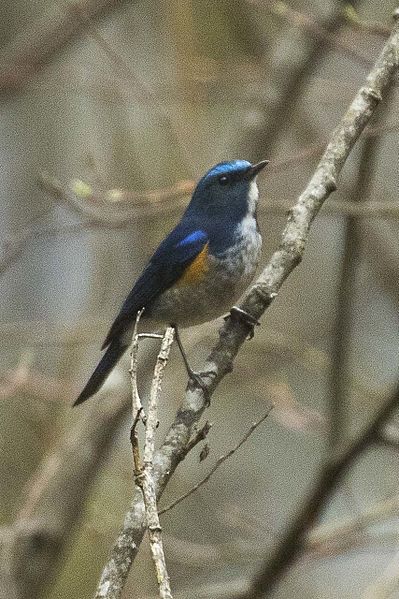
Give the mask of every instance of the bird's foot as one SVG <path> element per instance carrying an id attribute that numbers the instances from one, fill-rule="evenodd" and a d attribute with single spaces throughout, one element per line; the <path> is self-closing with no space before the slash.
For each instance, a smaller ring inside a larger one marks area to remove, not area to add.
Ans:
<path id="1" fill-rule="evenodd" d="M 250 330 L 248 335 L 248 339 L 252 339 L 254 336 L 254 330 L 255 326 L 260 326 L 260 322 L 250 314 L 237 306 L 233 306 L 230 311 L 230 314 L 225 318 L 232 317 L 230 318 L 241 320 L 244 324 L 248 326 Z"/>
<path id="2" fill-rule="evenodd" d="M 204 379 L 204 377 L 214 376 L 215 375 L 214 371 L 208 371 L 196 372 L 189 368 L 188 371 L 188 375 L 190 380 L 189 385 L 191 384 L 195 387 L 201 388 L 204 394 L 206 402 L 206 406 L 209 407 L 210 403 L 210 393 L 207 385 Z"/>

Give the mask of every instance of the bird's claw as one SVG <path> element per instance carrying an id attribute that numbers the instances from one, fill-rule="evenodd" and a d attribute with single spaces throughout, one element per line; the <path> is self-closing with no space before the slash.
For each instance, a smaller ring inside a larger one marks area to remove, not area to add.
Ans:
<path id="1" fill-rule="evenodd" d="M 226 318 L 230 317 L 234 319 L 234 318 L 240 320 L 250 328 L 250 333 L 249 331 L 248 339 L 252 339 L 254 336 L 254 330 L 255 326 L 260 326 L 260 322 L 254 317 L 250 314 L 237 306 L 233 306 L 230 311 L 230 314 Z"/>
<path id="2" fill-rule="evenodd" d="M 201 388 L 204 394 L 205 399 L 207 408 L 210 404 L 210 395 L 209 390 L 207 385 L 202 377 L 207 376 L 214 375 L 214 371 L 206 371 L 198 373 L 190 369 L 189 373 L 189 386 L 191 382 L 192 386 Z"/>

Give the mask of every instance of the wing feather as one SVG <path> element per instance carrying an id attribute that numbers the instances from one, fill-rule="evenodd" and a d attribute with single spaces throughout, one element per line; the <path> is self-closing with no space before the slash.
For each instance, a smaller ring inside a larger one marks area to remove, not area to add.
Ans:
<path id="1" fill-rule="evenodd" d="M 130 326 L 139 310 L 148 306 L 151 302 L 175 283 L 183 274 L 188 266 L 192 263 L 208 242 L 208 236 L 202 229 L 192 230 L 180 225 L 173 230 L 158 247 L 147 266 L 137 281 L 123 304 L 117 317 L 112 325 L 101 349 L 106 348 L 113 340 L 117 338 Z"/>

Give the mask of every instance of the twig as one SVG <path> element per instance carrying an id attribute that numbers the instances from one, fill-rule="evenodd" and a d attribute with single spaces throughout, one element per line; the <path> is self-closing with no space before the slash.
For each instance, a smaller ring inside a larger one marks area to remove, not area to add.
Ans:
<path id="1" fill-rule="evenodd" d="M 219 458 L 206 476 L 205 476 L 195 485 L 191 489 L 169 504 L 160 510 L 159 513 L 161 515 L 169 511 L 185 499 L 191 495 L 207 482 L 219 467 L 227 460 L 242 446 L 259 426 L 268 416 L 273 407 L 271 404 L 267 411 L 258 421 L 254 422 L 239 442 L 225 454 L 219 457 Z"/>
<path id="2" fill-rule="evenodd" d="M 136 207 L 130 212 L 126 209 L 126 214 L 109 221 L 107 214 L 78 223 L 63 225 L 44 224 L 40 226 L 28 227 L 8 240 L 6 250 L 0 258 L 0 275 L 4 273 L 19 257 L 26 248 L 29 241 L 42 237 L 48 237 L 60 234 L 76 234 L 93 229 L 112 229 L 129 227 L 134 222 L 145 216 L 152 216 L 157 214 L 171 212 L 181 208 L 186 204 L 186 194 L 174 200 L 171 195 L 168 203 L 152 204 Z M 359 218 L 381 217 L 399 218 L 399 204 L 395 201 L 368 201 L 359 205 L 339 200 L 333 200 L 323 208 L 323 215 L 344 214 Z M 260 212 L 268 214 L 285 215 L 289 212 L 291 205 L 276 201 L 269 201 L 260 205 Z"/>
<path id="3" fill-rule="evenodd" d="M 95 189 L 85 181 L 77 180 L 64 184 L 55 177 L 45 172 L 41 172 L 38 177 L 38 182 L 41 188 L 58 200 L 67 205 L 77 214 L 90 218 L 85 226 L 97 226 L 102 223 L 106 226 L 115 227 L 124 226 L 141 218 L 167 210 L 171 211 L 185 206 L 188 197 L 193 191 L 195 184 L 193 180 L 182 180 L 170 187 L 139 192 L 120 188 L 105 190 Z M 349 214 L 362 215 L 371 212 L 381 215 L 397 215 L 399 211 L 398 202 L 370 202 L 366 204 L 365 208 L 354 206 L 346 202 L 333 201 L 327 209 L 328 211 L 337 212 L 343 211 Z M 298 165 L 304 161 L 316 156 L 325 148 L 325 142 L 320 142 L 304 148 L 292 155 L 275 161 L 268 167 L 268 172 L 281 172 L 291 166 Z M 396 131 L 399 126 L 398 121 L 379 126 L 368 127 L 363 134 L 367 137 L 374 137 Z M 280 213 L 289 208 L 281 203 L 270 204 L 262 204 L 259 209 Z"/>
<path id="4" fill-rule="evenodd" d="M 161 386 L 163 375 L 168 359 L 174 335 L 174 327 L 169 327 L 162 338 L 162 343 L 155 367 L 148 410 L 148 418 L 144 418 L 146 427 L 143 465 L 141 465 L 138 437 L 136 429 L 137 424 L 142 414 L 143 409 L 137 387 L 137 375 L 139 342 L 138 325 L 144 308 L 137 313 L 132 339 L 130 369 L 132 400 L 132 414 L 133 420 L 130 433 L 134 465 L 134 474 L 136 485 L 142 490 L 145 507 L 147 526 L 149 534 L 151 553 L 155 566 L 161 599 L 172 599 L 162 540 L 153 475 L 153 463 L 155 444 L 155 432 L 158 425 L 157 414 L 157 407 L 161 391 Z"/>
<path id="5" fill-rule="evenodd" d="M 300 262 L 304 253 L 311 224 L 325 201 L 335 188 L 336 181 L 356 141 L 370 119 L 398 67 L 397 62 L 399 39 L 398 22 L 394 29 L 374 67 L 367 78 L 366 85 L 360 89 L 338 127 L 334 132 L 310 182 L 290 212 L 288 222 L 283 232 L 279 249 L 273 254 L 268 264 L 254 285 L 249 288 L 240 307 L 248 312 L 258 320 L 268 307 L 291 272 Z M 154 462 L 154 480 L 159 498 L 176 468 L 186 455 L 186 448 L 192 435 L 192 431 L 204 412 L 207 401 L 226 374 L 231 371 L 233 362 L 248 333 L 247 327 L 237 320 L 228 319 L 221 328 L 219 340 L 206 361 L 203 370 L 213 372 L 204 378 L 208 391 L 205 395 L 202 389 L 188 389 L 183 402 L 161 448 L 157 453 Z M 126 516 L 124 526 L 114 545 L 110 560 L 106 565 L 100 580 L 96 598 L 119 599 L 132 563 L 143 535 L 143 507 L 141 497 L 136 495 Z M 287 562 L 291 563 L 297 551 L 294 545 L 287 554 Z M 280 576 L 286 566 L 281 562 Z"/>
<path id="6" fill-rule="evenodd" d="M 172 187 L 156 190 L 150 190 L 141 193 L 120 189 L 109 190 L 103 193 L 93 189 L 90 185 L 82 181 L 73 181 L 67 186 L 43 171 L 38 178 L 39 185 L 47 192 L 70 207 L 76 213 L 88 217 L 94 222 L 106 222 L 113 226 L 118 226 L 131 220 L 135 221 L 145 213 L 145 209 L 155 211 L 164 208 L 165 203 L 170 200 L 185 199 L 195 186 L 192 180 L 182 180 Z M 121 206 L 121 210 L 116 210 L 117 206 Z M 141 211 L 136 210 L 141 207 Z"/>
<path id="7" fill-rule="evenodd" d="M 204 425 L 196 432 L 192 438 L 187 444 L 187 453 L 189 453 L 197 444 L 205 439 L 209 433 L 212 427 L 212 424 L 207 421 L 206 421 Z"/>
<path id="8" fill-rule="evenodd" d="M 155 367 L 151 390 L 146 423 L 146 427 L 142 469 L 136 480 L 142 491 L 144 500 L 151 553 L 155 567 L 159 589 L 160 599 L 172 599 L 169 580 L 163 547 L 162 536 L 157 507 L 156 491 L 154 481 L 154 467 L 155 435 L 158 424 L 157 416 L 158 402 L 160 397 L 162 381 L 174 336 L 174 327 L 167 327 Z"/>
<path id="9" fill-rule="evenodd" d="M 130 367 L 129 371 L 131 384 L 132 404 L 132 424 L 130 432 L 130 439 L 132 448 L 134 471 L 135 477 L 139 476 L 141 471 L 138 438 L 136 429 L 138 422 L 142 416 L 143 408 L 138 390 L 137 381 L 138 357 L 139 346 L 138 325 L 144 309 L 142 309 L 137 312 L 135 324 L 133 332 L 130 356 Z"/>

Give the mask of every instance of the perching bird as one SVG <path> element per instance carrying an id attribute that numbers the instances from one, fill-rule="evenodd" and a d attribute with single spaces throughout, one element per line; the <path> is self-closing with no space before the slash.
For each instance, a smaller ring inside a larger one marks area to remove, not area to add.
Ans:
<path id="1" fill-rule="evenodd" d="M 129 345 L 138 311 L 144 309 L 142 319 L 149 319 L 153 325 L 171 325 L 175 327 L 177 341 L 190 377 L 201 385 L 201 381 L 189 366 L 178 335 L 178 327 L 185 327 L 209 321 L 225 313 L 240 296 L 253 277 L 259 261 L 262 241 L 257 222 L 256 214 L 259 194 L 255 176 L 269 163 L 265 160 L 254 165 L 243 159 L 220 163 L 211 168 L 200 180 L 195 189 L 190 202 L 180 221 L 159 246 L 123 304 L 104 342 L 102 349 L 108 348 L 74 405 L 81 403 L 96 393 Z"/>

